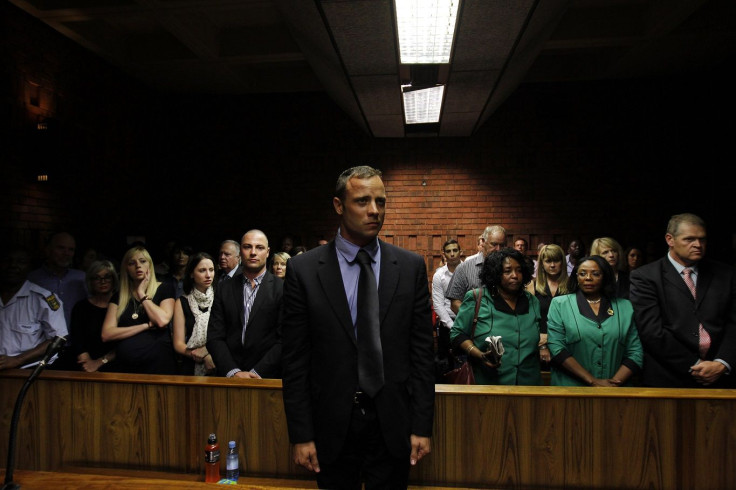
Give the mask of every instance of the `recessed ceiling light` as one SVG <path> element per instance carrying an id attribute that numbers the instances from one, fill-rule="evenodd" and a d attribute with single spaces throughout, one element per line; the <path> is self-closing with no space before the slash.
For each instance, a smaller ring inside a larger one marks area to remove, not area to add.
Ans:
<path id="1" fill-rule="evenodd" d="M 401 63 L 408 64 L 426 64 L 449 63 L 457 16 L 458 7 L 460 0 L 395 0 L 396 13 Z"/>
<path id="2" fill-rule="evenodd" d="M 402 87 L 403 93 L 405 124 L 437 123 L 439 120 L 444 90 L 444 85 L 437 85 L 439 86 L 424 89 L 412 90 L 408 87 Z"/>

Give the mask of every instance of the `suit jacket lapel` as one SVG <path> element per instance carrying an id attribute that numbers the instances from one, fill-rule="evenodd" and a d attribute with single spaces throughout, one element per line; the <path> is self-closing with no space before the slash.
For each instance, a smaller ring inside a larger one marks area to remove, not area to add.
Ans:
<path id="1" fill-rule="evenodd" d="M 395 293 L 398 283 L 400 274 L 398 261 L 392 252 L 383 242 L 379 240 L 379 244 L 381 248 L 381 258 L 379 284 L 378 288 L 380 309 L 379 310 L 379 320 L 382 326 L 385 317 Z"/>
<path id="2" fill-rule="evenodd" d="M 693 299 L 692 295 L 682 275 L 678 273 L 674 266 L 670 262 L 669 257 L 663 257 L 663 278 L 667 281 L 674 285 L 675 288 L 689 299 Z"/>
<path id="3" fill-rule="evenodd" d="M 323 252 L 319 258 L 317 273 L 325 295 L 329 298 L 334 298 L 334 301 L 328 301 L 338 319 L 354 343 L 356 343 L 355 333 L 351 315 L 345 291 L 337 255 L 335 244 L 333 239 L 328 245 L 323 247 Z"/>

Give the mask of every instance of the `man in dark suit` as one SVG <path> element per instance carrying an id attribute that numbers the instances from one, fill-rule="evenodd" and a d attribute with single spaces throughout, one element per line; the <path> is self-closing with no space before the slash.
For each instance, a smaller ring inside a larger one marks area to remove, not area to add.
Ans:
<path id="1" fill-rule="evenodd" d="M 240 261 L 240 244 L 234 240 L 226 240 L 221 243 L 218 258 L 218 265 L 219 267 L 216 274 L 216 284 L 234 277 L 238 277 L 242 272 L 243 267 Z"/>
<path id="2" fill-rule="evenodd" d="M 424 260 L 418 255 L 376 239 L 385 216 L 386 194 L 380 171 L 364 166 L 347 169 L 338 179 L 333 205 L 340 218 L 340 227 L 333 241 L 290 259 L 285 281 L 282 328 L 284 355 L 283 395 L 290 439 L 294 446 L 294 461 L 317 474 L 317 482 L 321 488 L 361 488 L 361 480 L 369 488 L 406 488 L 410 466 L 429 453 L 434 401 L 433 342 L 428 283 Z M 364 277 L 373 285 L 376 308 L 365 307 L 371 287 L 364 287 Z M 376 327 L 370 332 L 364 324 Z"/>
<path id="3" fill-rule="evenodd" d="M 642 383 L 647 386 L 662 387 L 735 387 L 731 370 L 736 364 L 736 276 L 733 266 L 705 259 L 706 243 L 706 224 L 698 216 L 688 213 L 671 216 L 665 237 L 670 250 L 665 257 L 634 270 L 631 274 L 630 299 L 634 306 L 636 322 L 645 353 Z"/>
<path id="4" fill-rule="evenodd" d="M 208 326 L 207 349 L 212 356 L 219 375 L 230 377 L 255 378 L 279 378 L 281 374 L 281 346 L 278 322 L 284 283 L 265 269 L 270 250 L 266 235 L 258 230 L 250 230 L 241 238 L 240 250 L 243 273 L 230 280 L 221 282 L 216 289 Z"/>

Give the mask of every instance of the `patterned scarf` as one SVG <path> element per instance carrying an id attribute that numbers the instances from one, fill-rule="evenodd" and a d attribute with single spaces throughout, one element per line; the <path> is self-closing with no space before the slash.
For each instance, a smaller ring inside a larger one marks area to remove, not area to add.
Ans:
<path id="1" fill-rule="evenodd" d="M 187 298 L 190 309 L 194 315 L 195 321 L 191 336 L 187 344 L 187 348 L 194 349 L 205 346 L 207 341 L 207 327 L 214 296 L 214 291 L 212 287 L 209 287 L 204 294 L 194 287 Z M 195 363 L 195 368 L 194 375 L 206 375 L 206 370 L 203 363 Z M 203 313 L 202 309 L 207 309 Z"/>

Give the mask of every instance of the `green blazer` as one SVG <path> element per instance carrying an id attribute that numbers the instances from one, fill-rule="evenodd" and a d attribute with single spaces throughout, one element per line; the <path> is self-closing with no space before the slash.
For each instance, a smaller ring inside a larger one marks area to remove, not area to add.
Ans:
<path id="1" fill-rule="evenodd" d="M 493 298 L 485 287 L 483 292 L 475 334 L 472 340 L 475 346 L 482 351 L 487 351 L 486 336 L 501 336 L 505 351 L 499 367 L 495 369 L 489 368 L 479 363 L 472 363 L 476 384 L 511 385 L 542 385 L 541 372 L 538 349 L 540 321 L 541 317 L 538 298 L 525 291 L 518 301 L 516 311 L 512 311 L 501 297 Z M 465 296 L 450 333 L 452 344 L 456 346 L 470 338 L 475 307 L 475 300 L 472 289 Z"/>
<path id="2" fill-rule="evenodd" d="M 619 298 L 605 299 L 601 306 L 603 320 L 595 321 L 581 313 L 581 308 L 590 308 L 583 298 L 574 293 L 553 298 L 548 315 L 548 345 L 554 361 L 571 356 L 595 377 L 601 379 L 610 379 L 624 363 L 635 372 L 641 369 L 643 362 L 643 350 L 633 317 L 633 308 L 630 300 Z M 560 386 L 586 386 L 582 381 L 554 362 L 552 366 L 551 385 Z M 560 358 L 554 359 L 561 354 Z"/>

